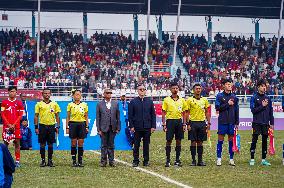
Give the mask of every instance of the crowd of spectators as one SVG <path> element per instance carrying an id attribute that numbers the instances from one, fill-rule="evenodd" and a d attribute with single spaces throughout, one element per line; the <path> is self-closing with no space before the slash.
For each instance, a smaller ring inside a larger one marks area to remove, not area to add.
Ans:
<path id="1" fill-rule="evenodd" d="M 170 48 L 170 44 L 166 42 L 160 45 L 155 33 L 150 33 L 149 38 L 150 49 L 148 56 L 148 64 L 144 64 L 145 46 L 145 40 L 141 39 L 137 43 L 133 40 L 131 35 L 125 36 L 121 33 L 96 33 L 91 36 L 87 43 L 83 43 L 83 37 L 81 34 L 77 35 L 67 31 L 59 30 L 41 32 L 40 49 L 40 61 L 36 62 L 36 40 L 31 38 L 28 31 L 22 31 L 16 29 L 12 30 L 0 31 L 0 47 L 1 51 L 0 56 L 0 87 L 4 88 L 10 85 L 17 85 L 19 89 L 26 88 L 40 89 L 45 86 L 51 87 L 56 91 L 64 91 L 71 87 L 81 87 L 84 93 L 90 92 L 94 93 L 99 92 L 106 87 L 117 88 L 132 88 L 139 82 L 143 81 L 151 84 L 152 87 L 158 87 L 164 82 L 165 78 L 157 78 L 150 75 L 151 65 L 163 65 L 168 64 L 173 60 L 169 53 Z"/>
<path id="2" fill-rule="evenodd" d="M 151 75 L 152 67 L 157 66 L 164 70 L 163 68 L 172 64 L 173 59 L 172 55 L 174 34 L 163 33 L 163 44 L 159 42 L 155 33 L 149 33 L 149 50 L 147 63 L 144 62 L 145 48 L 145 40 L 141 39 L 136 44 L 131 35 L 125 36 L 121 33 L 94 33 L 84 44 L 83 35 L 61 30 L 45 31 L 40 34 L 40 61 L 36 62 L 36 40 L 31 37 L 29 31 L 14 30 L 0 30 L 0 88 L 4 88 L 10 85 L 15 85 L 20 89 L 29 88 L 40 89 L 46 86 L 52 88 L 56 92 L 63 92 L 77 87 L 82 89 L 83 93 L 97 93 L 101 94 L 104 88 L 109 87 L 113 89 L 134 90 L 139 82 L 144 82 L 148 90 L 155 92 L 167 89 L 170 79 L 165 76 L 158 76 Z M 284 38 L 280 40 L 279 66 L 281 70 L 274 72 L 276 44 L 276 37 L 269 39 L 261 37 L 259 44 L 255 43 L 253 37 L 248 38 L 232 36 L 223 36 L 217 34 L 212 45 L 208 46 L 206 38 L 202 35 L 179 35 L 178 40 L 178 54 L 185 68 L 188 72 L 188 76 L 181 78 L 179 69 L 176 78 L 184 92 L 189 95 L 192 83 L 200 82 L 205 89 L 203 95 L 214 96 L 222 89 L 220 82 L 222 78 L 229 77 L 233 80 L 236 93 L 242 95 L 253 94 L 255 80 L 262 78 L 267 79 L 269 87 L 269 94 L 278 94 L 284 79 Z"/>
<path id="3" fill-rule="evenodd" d="M 205 36 L 197 36 L 182 35 L 178 37 L 178 54 L 186 70 L 188 70 L 190 83 L 201 82 L 207 95 L 215 95 L 222 89 L 221 82 L 222 78 L 230 78 L 233 80 L 235 92 L 240 95 L 252 95 L 255 89 L 255 84 L 258 79 L 263 79 L 267 80 L 268 90 L 268 94 L 273 95 L 281 94 L 278 90 L 283 90 L 284 72 L 284 38 L 281 36 L 280 43 L 279 60 L 278 62 L 279 70 L 274 71 L 276 48 L 277 40 L 275 36 L 272 38 L 267 39 L 262 36 L 257 44 L 252 36 L 248 38 L 232 36 L 223 36 L 219 33 L 214 37 L 214 41 L 209 48 Z"/>

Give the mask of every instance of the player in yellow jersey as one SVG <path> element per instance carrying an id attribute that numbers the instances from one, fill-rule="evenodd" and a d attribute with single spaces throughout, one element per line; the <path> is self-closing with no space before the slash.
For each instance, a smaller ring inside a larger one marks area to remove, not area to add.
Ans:
<path id="1" fill-rule="evenodd" d="M 203 151 L 203 141 L 207 141 L 207 131 L 210 130 L 210 124 L 211 126 L 210 120 L 210 116 L 209 109 L 210 105 L 207 99 L 203 97 L 201 97 L 201 94 L 202 88 L 200 84 L 195 84 L 193 87 L 194 96 L 187 99 L 187 104 L 188 112 L 190 117 L 189 119 L 187 128 L 189 132 L 188 133 L 188 139 L 191 140 L 191 147 L 190 147 L 192 158 L 192 166 L 206 166 L 202 159 Z M 198 158 L 198 163 L 196 163 L 196 159 L 195 158 L 196 154 L 196 150 L 197 150 Z M 207 119 L 207 124 L 206 122 Z"/>
<path id="2" fill-rule="evenodd" d="M 75 90 L 73 93 L 73 102 L 69 103 L 67 107 L 66 131 L 69 136 L 71 140 L 71 154 L 73 162 L 72 166 L 75 167 L 83 167 L 82 158 L 83 160 L 83 152 L 84 152 L 83 148 L 84 140 L 89 130 L 87 129 L 89 128 L 88 123 L 88 107 L 86 103 L 85 102 L 81 102 L 82 95 L 80 90 Z M 78 164 L 76 160 L 77 148 L 77 144 L 78 146 Z"/>
<path id="3" fill-rule="evenodd" d="M 37 102 L 36 106 L 35 107 L 35 115 L 34 119 L 35 131 L 38 136 L 38 141 L 40 144 L 41 163 L 40 166 L 42 167 L 46 166 L 45 157 L 45 148 L 47 142 L 48 148 L 48 161 L 47 165 L 51 167 L 54 167 L 52 159 L 53 151 L 53 145 L 56 141 L 55 137 L 55 133 L 59 134 L 58 133 L 60 127 L 59 112 L 61 112 L 59 105 L 57 103 L 50 100 L 51 92 L 51 90 L 46 88 L 47 89 L 44 89 L 42 93 L 43 97 L 43 101 Z"/>
<path id="4" fill-rule="evenodd" d="M 186 131 L 186 112 L 187 108 L 186 103 L 184 99 L 178 96 L 178 94 L 179 88 L 177 83 L 171 83 L 170 88 L 172 95 L 168 97 L 165 98 L 162 105 L 162 121 L 163 129 L 166 133 L 166 158 L 167 156 L 165 167 L 169 167 L 170 166 L 170 162 L 171 144 L 174 137 L 175 137 L 176 141 L 176 149 L 175 147 L 176 155 L 176 160 L 174 164 L 176 166 L 181 167 L 182 165 L 180 160 L 181 146 L 181 141 L 184 137 L 184 131 Z"/>

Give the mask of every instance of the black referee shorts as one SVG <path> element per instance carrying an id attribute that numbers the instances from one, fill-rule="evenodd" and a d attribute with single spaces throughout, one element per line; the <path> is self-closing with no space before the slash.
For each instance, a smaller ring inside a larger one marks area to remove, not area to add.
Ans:
<path id="1" fill-rule="evenodd" d="M 47 143 L 48 145 L 52 144 L 56 142 L 55 135 L 56 134 L 55 129 L 55 125 L 49 125 L 39 124 L 39 129 L 38 142 L 42 144 L 43 144 Z"/>
<path id="2" fill-rule="evenodd" d="M 166 135 L 166 139 L 167 141 L 171 140 L 175 137 L 176 140 L 182 140 L 184 137 L 184 133 L 182 125 L 182 120 L 180 119 L 170 119 L 166 120 L 166 126 L 167 130 Z"/>
<path id="3" fill-rule="evenodd" d="M 74 139 L 85 139 L 87 134 L 86 131 L 86 122 L 69 122 L 69 138 Z"/>
<path id="4" fill-rule="evenodd" d="M 188 140 L 195 141 L 206 141 L 207 139 L 207 133 L 206 129 L 207 129 L 206 127 L 207 125 L 205 121 L 191 121 L 190 124 L 191 129 L 188 133 Z"/>
<path id="5" fill-rule="evenodd" d="M 270 126 L 266 124 L 264 124 L 252 123 L 253 134 L 260 135 L 268 135 L 268 131 Z"/>

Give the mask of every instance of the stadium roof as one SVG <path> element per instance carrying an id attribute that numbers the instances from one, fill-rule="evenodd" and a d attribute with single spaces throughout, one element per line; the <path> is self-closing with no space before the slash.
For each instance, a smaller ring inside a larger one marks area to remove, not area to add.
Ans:
<path id="1" fill-rule="evenodd" d="M 182 0 L 181 15 L 194 16 L 216 16 L 237 17 L 260 18 L 279 19 L 281 0 Z M 147 14 L 147 0 L 41 0 L 41 11 L 46 12 L 84 12 L 93 13 L 126 14 Z M 0 0 L 0 10 L 13 11 L 37 11 L 37 0 Z M 178 0 L 151 0 L 151 15 L 177 15 Z"/>

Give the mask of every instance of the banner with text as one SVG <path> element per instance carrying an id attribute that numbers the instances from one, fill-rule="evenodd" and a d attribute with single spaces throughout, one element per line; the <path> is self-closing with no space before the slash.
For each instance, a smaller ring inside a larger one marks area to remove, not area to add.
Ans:
<path id="1" fill-rule="evenodd" d="M 89 109 L 89 132 L 85 140 L 84 147 L 85 150 L 100 150 L 101 141 L 100 137 L 97 132 L 96 123 L 96 106 L 98 102 L 91 101 L 87 102 Z M 65 101 L 61 101 L 56 103 L 58 103 L 61 109 L 60 118 L 60 129 L 58 138 L 59 140 L 59 147 L 53 147 L 59 150 L 70 150 L 71 145 L 71 141 L 68 134 L 66 134 L 66 122 L 67 110 L 67 106 L 69 102 Z M 131 148 L 128 143 L 125 133 L 125 126 L 126 128 L 125 120 L 122 109 L 122 106 L 120 105 L 121 130 L 115 139 L 115 150 L 130 150 Z M 29 125 L 33 133 L 32 137 L 33 149 L 39 149 L 38 137 L 35 133 L 34 128 L 34 111 L 36 103 L 35 101 L 27 101 L 27 105 Z M 56 146 L 56 144 L 53 145 Z"/>

